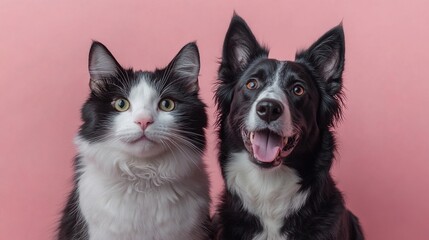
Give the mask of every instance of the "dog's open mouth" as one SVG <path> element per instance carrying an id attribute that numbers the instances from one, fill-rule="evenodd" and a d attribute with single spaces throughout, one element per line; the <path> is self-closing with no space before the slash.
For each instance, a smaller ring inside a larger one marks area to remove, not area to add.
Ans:
<path id="1" fill-rule="evenodd" d="M 286 157 L 291 153 L 297 142 L 298 136 L 297 134 L 290 136 L 282 136 L 268 129 L 261 130 L 249 132 L 245 130 L 242 130 L 242 134 L 243 140 L 247 150 L 253 155 L 254 160 L 260 165 L 264 167 L 272 167 L 280 165 L 282 161 L 281 158 Z"/>

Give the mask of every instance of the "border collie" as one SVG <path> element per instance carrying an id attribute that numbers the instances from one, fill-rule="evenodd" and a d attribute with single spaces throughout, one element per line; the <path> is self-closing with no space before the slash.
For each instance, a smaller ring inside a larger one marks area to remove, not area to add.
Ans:
<path id="1" fill-rule="evenodd" d="M 222 57 L 218 74 L 218 83 L 215 96 L 218 112 L 218 132 L 220 140 L 219 160 L 225 184 L 220 203 L 217 208 L 217 228 L 216 239 L 231 240 L 244 239 L 248 240 L 303 239 L 326 239 L 351 240 L 364 239 L 358 220 L 345 206 L 342 194 L 337 188 L 329 172 L 334 158 L 335 146 L 335 139 L 331 129 L 341 117 L 342 97 L 342 74 L 344 66 L 345 45 L 343 29 L 341 24 L 328 31 L 306 50 L 297 53 L 294 61 L 284 61 L 268 58 L 268 50 L 259 44 L 245 21 L 235 13 L 225 37 Z"/>

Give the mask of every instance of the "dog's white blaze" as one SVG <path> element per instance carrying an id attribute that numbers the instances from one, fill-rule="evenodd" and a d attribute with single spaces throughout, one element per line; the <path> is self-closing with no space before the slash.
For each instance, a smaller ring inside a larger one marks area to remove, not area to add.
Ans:
<path id="1" fill-rule="evenodd" d="M 197 240 L 204 239 L 206 234 L 198 227 L 208 210 L 210 201 L 208 191 L 209 186 L 201 154 L 177 150 L 165 149 L 154 144 L 148 144 L 144 147 L 130 147 L 120 141 L 108 138 L 96 143 L 91 143 L 77 136 L 75 140 L 81 165 L 80 176 L 78 181 L 79 197 L 79 204 L 83 217 L 88 223 L 90 240 L 135 240 L 146 239 L 151 240 L 160 239 L 167 240 L 186 239 Z M 169 113 L 163 112 L 156 113 L 157 101 L 149 106 L 144 106 L 143 102 L 150 100 L 159 99 L 154 90 L 142 79 L 141 83 L 132 89 L 129 99 L 132 106 L 130 111 L 119 113 L 114 121 L 112 132 L 116 135 L 125 132 L 131 133 L 141 131 L 140 127 L 133 122 L 133 114 L 151 113 L 156 120 L 157 124 L 167 124 L 169 118 L 173 117 Z M 147 148 L 156 152 L 156 156 L 151 154 L 138 157 L 141 148 Z M 142 96 L 149 99 L 138 99 L 138 96 Z"/>
<path id="2" fill-rule="evenodd" d="M 236 193 L 241 199 L 246 210 L 259 217 L 264 229 L 263 232 L 254 237 L 254 240 L 276 240 L 280 239 L 284 240 L 287 236 L 280 235 L 280 228 L 282 227 L 284 218 L 300 209 L 306 201 L 310 190 L 299 192 L 300 187 L 300 179 L 295 171 L 286 166 L 282 166 L 274 169 L 263 169 L 251 162 L 248 152 L 244 151 L 232 154 L 226 167 L 226 182 L 229 190 Z"/>
<path id="3" fill-rule="evenodd" d="M 248 130 L 252 130 L 258 128 L 258 126 L 264 126 L 267 124 L 257 116 L 256 106 L 263 98 L 275 99 L 283 104 L 284 111 L 282 115 L 279 119 L 275 121 L 270 123 L 272 127 L 282 130 L 283 135 L 288 136 L 293 135 L 293 129 L 290 111 L 286 96 L 281 87 L 280 80 L 281 82 L 280 73 L 282 68 L 285 63 L 279 63 L 275 74 L 273 83 L 261 92 L 258 97 L 253 103 L 251 107 L 250 111 L 246 120 L 246 126 Z"/>

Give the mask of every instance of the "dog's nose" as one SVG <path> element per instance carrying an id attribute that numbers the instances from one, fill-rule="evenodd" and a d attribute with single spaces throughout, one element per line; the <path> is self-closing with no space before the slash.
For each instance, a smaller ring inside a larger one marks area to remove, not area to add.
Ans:
<path id="1" fill-rule="evenodd" d="M 260 118 L 268 123 L 276 120 L 281 116 L 283 112 L 283 108 L 282 104 L 278 101 L 271 99 L 262 99 L 256 106 L 256 110 L 257 114 Z"/>

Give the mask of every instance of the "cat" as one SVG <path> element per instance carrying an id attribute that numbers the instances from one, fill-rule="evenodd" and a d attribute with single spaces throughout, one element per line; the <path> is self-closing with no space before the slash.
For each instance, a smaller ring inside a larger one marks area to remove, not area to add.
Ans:
<path id="1" fill-rule="evenodd" d="M 78 152 L 74 164 L 75 168 L 74 187 L 64 208 L 57 235 L 57 240 L 160 240 L 179 239 L 200 240 L 209 238 L 210 230 L 209 208 L 210 204 L 208 176 L 202 158 L 206 143 L 205 132 L 207 125 L 206 105 L 202 102 L 199 96 L 198 76 L 200 67 L 199 52 L 195 42 L 186 44 L 165 68 L 152 71 L 135 71 L 121 67 L 109 50 L 102 43 L 94 41 L 89 52 L 90 94 L 81 111 L 83 123 L 75 139 Z"/>

